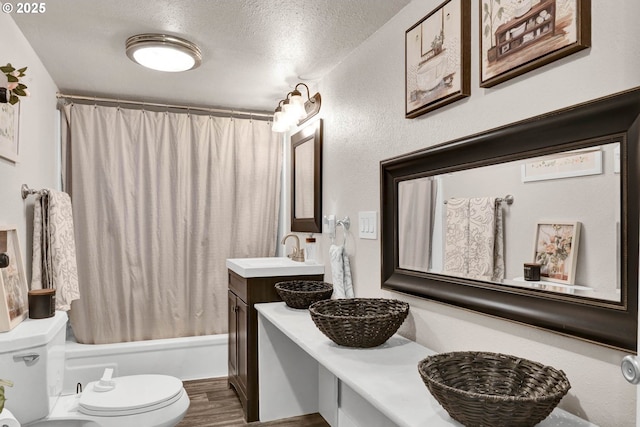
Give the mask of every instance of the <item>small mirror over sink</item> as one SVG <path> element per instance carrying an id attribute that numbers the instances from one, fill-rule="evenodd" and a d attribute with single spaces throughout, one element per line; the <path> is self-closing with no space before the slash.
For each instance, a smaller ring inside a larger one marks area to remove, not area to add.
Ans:
<path id="1" fill-rule="evenodd" d="M 291 137 L 292 176 L 291 183 L 291 231 L 317 233 L 321 233 L 322 197 L 322 120 L 320 119 L 304 127 L 304 128 Z"/>
<path id="2" fill-rule="evenodd" d="M 637 329 L 638 235 L 638 193 L 640 153 L 640 88 L 537 117 L 381 162 L 382 256 L 382 287 L 525 323 L 632 352 L 636 351 Z"/>

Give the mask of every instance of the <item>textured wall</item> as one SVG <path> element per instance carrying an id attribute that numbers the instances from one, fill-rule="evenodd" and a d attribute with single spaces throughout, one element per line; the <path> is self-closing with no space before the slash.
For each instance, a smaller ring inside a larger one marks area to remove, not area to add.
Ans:
<path id="1" fill-rule="evenodd" d="M 32 95 L 20 101 L 19 147 L 19 162 L 14 164 L 0 157 L 0 223 L 17 226 L 27 275 L 30 278 L 33 195 L 25 203 L 20 196 L 20 188 L 23 183 L 33 188 L 59 188 L 59 143 L 57 139 L 58 117 L 56 109 L 56 96 L 57 88 L 39 59 L 14 22 L 9 14 L 1 13 L 0 18 L 0 64 L 5 65 L 8 61 L 17 68 L 28 67 L 24 81 Z"/>
<path id="2" fill-rule="evenodd" d="M 478 2 L 472 1 L 472 96 L 413 120 L 404 119 L 404 32 L 440 4 L 441 0 L 416 0 L 411 3 L 332 71 L 318 86 L 323 98 L 322 115 L 324 119 L 324 214 L 349 215 L 356 224 L 358 211 L 379 210 L 379 164 L 381 160 L 600 97 L 640 85 L 640 28 L 636 22 L 640 12 L 640 2 L 633 0 L 615 2 L 615 8 L 610 2 L 594 1 L 592 8 L 593 47 L 489 89 L 479 88 L 478 19 Z M 600 425 L 635 426 L 636 388 L 625 382 L 620 373 L 619 364 L 623 353 L 563 336 L 420 299 L 380 291 L 380 240 L 359 240 L 354 228 L 346 247 L 351 256 L 357 296 L 376 296 L 397 297 L 411 302 L 411 315 L 403 332 L 435 351 L 474 349 L 489 350 L 521 355 L 563 369 L 571 380 L 573 387 L 561 406 Z M 328 238 L 322 236 L 322 256 L 327 259 Z"/>

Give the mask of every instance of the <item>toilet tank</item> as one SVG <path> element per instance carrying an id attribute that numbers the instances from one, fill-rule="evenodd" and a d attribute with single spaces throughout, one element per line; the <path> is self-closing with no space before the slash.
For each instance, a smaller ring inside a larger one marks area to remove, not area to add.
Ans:
<path id="1" fill-rule="evenodd" d="M 52 409 L 62 389 L 65 358 L 65 345 L 67 316 L 66 312 L 56 311 L 55 316 L 44 319 L 26 319 L 10 331 L 0 334 L 0 378 L 13 381 L 14 387 L 5 387 L 6 406 L 23 425 L 30 422 L 47 416 Z"/>

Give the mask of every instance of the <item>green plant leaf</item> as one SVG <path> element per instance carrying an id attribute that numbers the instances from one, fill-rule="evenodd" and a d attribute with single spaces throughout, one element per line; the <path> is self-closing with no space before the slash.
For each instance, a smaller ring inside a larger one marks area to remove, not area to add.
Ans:
<path id="1" fill-rule="evenodd" d="M 27 67 L 23 67 L 25 68 L 18 69 L 18 72 L 23 76 L 24 76 L 27 69 Z"/>
<path id="2" fill-rule="evenodd" d="M 23 89 L 22 89 L 18 87 L 14 89 L 13 92 L 14 93 L 19 96 L 26 96 L 26 94 Z"/>
<path id="3" fill-rule="evenodd" d="M 14 105 L 19 102 L 19 100 L 18 96 L 12 94 L 10 97 L 9 103 L 12 105 Z"/>
<path id="4" fill-rule="evenodd" d="M 8 82 L 19 82 L 19 79 L 16 77 L 10 74 L 7 75 Z"/>
<path id="5" fill-rule="evenodd" d="M 504 12 L 504 8 L 502 7 L 500 7 L 497 12 L 497 17 L 498 19 L 502 19 L 502 16 Z"/>

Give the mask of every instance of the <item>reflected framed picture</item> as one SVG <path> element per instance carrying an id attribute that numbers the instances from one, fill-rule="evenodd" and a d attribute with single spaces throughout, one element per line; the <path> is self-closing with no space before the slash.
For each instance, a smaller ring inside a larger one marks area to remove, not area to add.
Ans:
<path id="1" fill-rule="evenodd" d="M 591 0 L 480 0 L 480 86 L 488 88 L 591 46 Z"/>
<path id="2" fill-rule="evenodd" d="M 19 127 L 20 101 L 14 105 L 7 103 L 0 103 L 0 157 L 4 158 L 14 163 L 18 162 Z"/>
<path id="3" fill-rule="evenodd" d="M 538 222 L 536 226 L 535 238 L 534 257 L 533 262 L 537 263 L 541 265 L 540 277 L 543 280 L 571 285 L 575 284 L 576 263 L 581 223 L 577 222 Z"/>
<path id="4" fill-rule="evenodd" d="M 13 227 L 0 226 L 0 257 L 4 258 L 0 265 L 0 299 L 0 332 L 5 332 L 12 329 L 28 316 L 28 289 L 24 267 L 21 256 L 21 251 L 18 239 L 17 229 Z"/>
<path id="5" fill-rule="evenodd" d="M 521 165 L 521 174 L 522 182 L 529 182 L 594 175 L 603 174 L 603 156 L 600 147 L 595 149 L 570 151 L 565 153 L 561 153 L 543 157 L 531 162 L 527 162 Z"/>
<path id="6" fill-rule="evenodd" d="M 471 53 L 470 22 L 470 0 L 447 0 L 405 32 L 405 95 L 406 99 L 405 118 L 414 118 L 470 95 L 470 59 Z"/>

